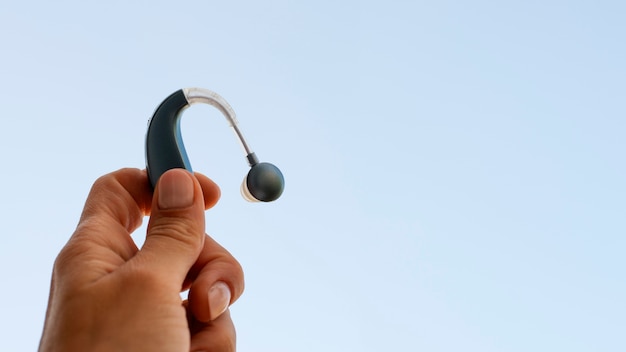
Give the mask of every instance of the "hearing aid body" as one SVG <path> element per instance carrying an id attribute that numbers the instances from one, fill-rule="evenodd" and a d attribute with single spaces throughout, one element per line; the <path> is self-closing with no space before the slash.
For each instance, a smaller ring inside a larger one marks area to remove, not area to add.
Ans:
<path id="1" fill-rule="evenodd" d="M 183 143 L 180 128 L 180 120 L 183 110 L 195 103 L 204 103 L 214 106 L 223 113 L 237 137 L 244 150 L 248 163 L 251 168 L 244 180 L 241 187 L 242 196 L 249 201 L 259 201 L 268 202 L 278 199 L 284 190 L 284 177 L 278 168 L 272 164 L 258 161 L 256 154 L 250 149 L 239 128 L 234 111 L 226 101 L 216 93 L 206 89 L 198 88 L 186 88 L 174 92 L 161 103 L 150 120 L 146 137 L 146 165 L 151 185 L 155 187 L 161 175 L 168 170 L 175 168 L 182 168 L 193 171 Z"/>

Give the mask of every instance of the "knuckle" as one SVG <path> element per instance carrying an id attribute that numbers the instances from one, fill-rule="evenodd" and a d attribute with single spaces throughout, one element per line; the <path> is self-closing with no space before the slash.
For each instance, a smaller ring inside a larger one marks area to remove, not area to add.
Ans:
<path id="1" fill-rule="evenodd" d="M 245 284 L 244 273 L 242 268 L 238 261 L 234 260 L 236 261 L 231 262 L 231 273 L 230 278 L 232 283 L 231 287 L 232 295 L 231 299 L 233 302 L 239 299 L 243 293 L 245 288 Z"/>
<path id="2" fill-rule="evenodd" d="M 243 293 L 245 285 L 244 274 L 243 268 L 239 261 L 232 256 L 228 251 L 223 250 L 210 259 L 204 271 L 204 275 L 207 275 L 207 278 L 222 280 L 229 283 L 230 288 L 232 291 L 232 300 L 234 301 L 238 299 Z M 219 273 L 217 277 L 213 276 L 215 273 Z"/>
<path id="3" fill-rule="evenodd" d="M 244 273 L 243 268 L 241 264 L 230 252 L 223 248 L 222 249 L 215 261 L 223 265 L 228 268 L 229 274 L 234 278 L 238 280 L 243 282 Z"/>
<path id="4" fill-rule="evenodd" d="M 97 178 L 94 182 L 92 188 L 94 190 L 110 188 L 115 182 L 116 184 L 116 179 L 114 173 L 110 173 L 105 175 L 104 175 Z"/>
<path id="5" fill-rule="evenodd" d="M 155 253 L 188 253 L 185 255 L 191 255 L 191 253 L 198 253 L 202 246 L 202 232 L 193 224 L 187 221 L 167 221 L 167 219 L 158 219 L 163 221 L 156 221 L 150 225 L 147 233 L 146 240 L 143 247 Z"/>
<path id="6" fill-rule="evenodd" d="M 156 238 L 160 238 L 173 243 L 179 243 L 180 245 L 191 246 L 196 246 L 200 244 L 202 240 L 202 230 L 199 229 L 197 225 L 190 221 L 185 221 L 182 219 L 175 219 L 173 220 L 165 218 L 151 224 L 148 233 L 148 237 Z"/>
<path id="7" fill-rule="evenodd" d="M 137 174 L 141 172 L 140 170 L 136 169 L 128 168 L 124 168 L 126 169 L 121 169 L 114 172 L 103 175 L 97 178 L 94 182 L 91 189 L 91 194 L 94 195 L 109 194 L 113 190 L 117 190 L 121 191 L 123 187 L 122 188 L 121 181 L 130 179 L 137 179 Z"/>
<path id="8" fill-rule="evenodd" d="M 113 184 L 117 184 L 120 178 L 123 178 L 127 176 L 132 176 L 130 175 L 141 173 L 142 171 L 138 169 L 134 168 L 123 168 L 116 171 L 98 177 L 94 183 L 94 187 L 103 187 L 109 186 Z"/>
<path id="9" fill-rule="evenodd" d="M 233 277 L 238 281 L 239 281 L 241 288 L 239 293 L 238 291 L 238 295 L 239 295 L 243 292 L 244 282 L 244 273 L 243 268 L 239 261 L 235 259 L 235 258 L 231 256 L 230 264 L 232 272 Z"/>
<path id="10" fill-rule="evenodd" d="M 77 245 L 71 242 L 70 242 L 63 247 L 57 256 L 53 265 L 54 272 L 61 274 L 65 273 L 72 270 L 76 268 L 76 260 L 80 255 L 82 253 L 82 249 Z"/>

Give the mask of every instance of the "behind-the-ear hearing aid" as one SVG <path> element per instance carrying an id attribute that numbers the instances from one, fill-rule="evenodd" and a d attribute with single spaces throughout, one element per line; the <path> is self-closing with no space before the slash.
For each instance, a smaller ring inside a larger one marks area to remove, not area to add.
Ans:
<path id="1" fill-rule="evenodd" d="M 278 199 L 284 190 L 284 178 L 280 170 L 272 164 L 264 162 L 259 162 L 257 156 L 250 149 L 239 128 L 234 111 L 224 99 L 216 93 L 206 89 L 198 88 L 186 88 L 174 92 L 161 103 L 148 123 L 148 129 L 146 137 L 146 165 L 151 185 L 155 187 L 160 176 L 167 171 L 174 168 L 182 168 L 192 171 L 190 163 L 182 141 L 180 126 L 180 117 L 184 109 L 195 103 L 204 103 L 214 106 L 224 114 L 243 148 L 250 167 L 251 167 L 241 186 L 241 194 L 248 201 L 258 201 L 269 202 Z"/>

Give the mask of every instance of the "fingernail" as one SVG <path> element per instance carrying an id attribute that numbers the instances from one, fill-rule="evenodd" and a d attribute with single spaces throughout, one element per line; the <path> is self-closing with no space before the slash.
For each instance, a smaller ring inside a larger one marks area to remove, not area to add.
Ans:
<path id="1" fill-rule="evenodd" d="M 184 170 L 170 170 L 162 175 L 158 184 L 158 205 L 160 209 L 169 209 L 184 208 L 189 206 L 193 203 L 194 195 L 194 183 L 190 176 Z"/>
<path id="2" fill-rule="evenodd" d="M 221 314 L 225 312 L 229 305 L 230 304 L 231 294 L 229 286 L 226 283 L 219 281 L 212 286 L 209 291 L 208 295 L 210 311 L 210 320 L 214 320 L 218 318 Z"/>

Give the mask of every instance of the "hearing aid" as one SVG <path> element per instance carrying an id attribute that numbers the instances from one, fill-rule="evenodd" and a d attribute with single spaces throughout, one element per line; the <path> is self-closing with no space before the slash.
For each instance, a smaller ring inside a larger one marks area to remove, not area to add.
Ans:
<path id="1" fill-rule="evenodd" d="M 284 178 L 280 170 L 273 164 L 259 161 L 256 155 L 251 149 L 242 134 L 234 111 L 224 98 L 211 90 L 200 88 L 185 88 L 177 91 L 168 96 L 158 107 L 149 121 L 146 137 L 146 166 L 151 185 L 155 187 L 161 175 L 172 168 L 183 168 L 191 172 L 192 168 L 184 146 L 180 129 L 180 121 L 183 111 L 192 104 L 203 103 L 211 105 L 223 113 L 244 150 L 250 169 L 243 181 L 240 191 L 245 200 L 252 202 L 270 202 L 279 198 L 284 189 Z"/>

